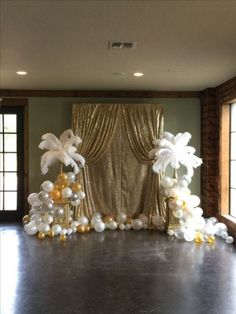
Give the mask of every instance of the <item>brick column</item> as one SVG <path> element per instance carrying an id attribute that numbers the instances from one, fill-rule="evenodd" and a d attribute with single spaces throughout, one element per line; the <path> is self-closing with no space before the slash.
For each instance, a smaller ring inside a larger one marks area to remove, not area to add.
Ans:
<path id="1" fill-rule="evenodd" d="M 218 213 L 219 199 L 219 139 L 220 133 L 219 122 L 220 124 L 219 115 L 219 108 L 216 95 L 216 88 L 211 88 L 213 89 L 208 89 L 202 92 L 201 99 L 201 153 L 203 160 L 203 164 L 201 168 L 201 205 L 204 211 L 204 215 L 208 217 L 214 215 Z"/>

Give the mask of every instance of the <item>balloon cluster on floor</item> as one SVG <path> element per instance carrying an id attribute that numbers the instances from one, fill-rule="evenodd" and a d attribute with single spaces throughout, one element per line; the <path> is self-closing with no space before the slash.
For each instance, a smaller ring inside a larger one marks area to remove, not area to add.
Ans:
<path id="1" fill-rule="evenodd" d="M 203 219 L 203 211 L 200 206 L 200 200 L 198 196 L 191 194 L 189 187 L 194 173 L 193 169 L 199 167 L 203 163 L 201 159 L 194 155 L 195 151 L 193 147 L 187 145 L 191 137 L 191 133 L 178 133 L 176 136 L 168 132 L 164 132 L 161 138 L 153 143 L 158 146 L 149 153 L 150 158 L 156 159 L 152 167 L 154 172 L 163 174 L 161 181 L 161 192 L 165 199 L 169 213 L 169 216 L 173 216 L 179 223 L 173 227 L 168 228 L 167 232 L 170 236 L 174 236 L 179 239 L 183 239 L 187 241 L 194 241 L 197 243 L 201 243 L 206 242 L 211 244 L 215 242 L 215 236 L 218 236 L 224 239 L 228 244 L 233 243 L 234 239 L 228 234 L 226 225 L 220 222 L 214 217 L 207 219 Z M 177 170 L 182 166 L 186 167 L 187 173 L 184 175 L 177 177 Z M 165 175 L 168 164 L 174 171 L 174 178 Z"/>

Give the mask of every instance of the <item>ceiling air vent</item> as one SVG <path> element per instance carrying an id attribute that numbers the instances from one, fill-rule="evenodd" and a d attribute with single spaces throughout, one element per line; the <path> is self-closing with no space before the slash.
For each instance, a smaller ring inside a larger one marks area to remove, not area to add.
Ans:
<path id="1" fill-rule="evenodd" d="M 114 41 L 110 41 L 109 44 L 109 49 L 115 50 L 126 49 L 132 49 L 136 48 L 136 42 L 128 42 Z"/>

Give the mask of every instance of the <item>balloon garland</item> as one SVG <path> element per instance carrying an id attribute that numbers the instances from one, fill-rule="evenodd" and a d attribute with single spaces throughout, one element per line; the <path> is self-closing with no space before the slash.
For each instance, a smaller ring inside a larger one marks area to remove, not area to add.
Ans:
<path id="1" fill-rule="evenodd" d="M 59 236 L 61 241 L 65 241 L 68 236 L 74 233 L 86 233 L 93 229 L 97 232 L 103 232 L 105 229 L 126 231 L 132 229 L 136 230 L 147 229 L 151 226 L 156 230 L 164 231 L 166 227 L 161 217 L 157 214 L 151 217 L 151 222 L 145 214 L 140 214 L 136 218 L 128 217 L 124 211 L 117 214 L 110 214 L 103 217 L 101 213 L 95 212 L 90 220 L 79 213 L 79 207 L 85 196 L 77 176 L 85 164 L 85 160 L 83 156 L 77 153 L 77 147 L 82 142 L 80 137 L 74 135 L 73 130 L 67 130 L 61 134 L 59 139 L 52 133 L 43 134 L 39 148 L 49 150 L 41 156 L 41 173 L 46 174 L 49 168 L 54 162 L 59 161 L 65 166 L 72 166 L 73 172 L 62 172 L 58 174 L 54 183 L 46 179 L 41 185 L 41 190 L 37 193 L 31 193 L 28 197 L 28 202 L 31 207 L 28 215 L 25 215 L 22 220 L 24 225 L 24 229 L 28 235 L 36 235 L 40 239 L 45 239 L 45 237 L 52 237 Z M 197 243 L 207 242 L 211 244 L 215 242 L 215 235 L 222 237 L 228 243 L 233 243 L 234 239 L 228 235 L 226 224 L 221 223 L 214 217 L 207 219 L 202 218 L 203 210 L 199 207 L 200 201 L 199 197 L 191 194 L 189 187 L 192 177 L 194 173 L 193 169 L 201 165 L 202 160 L 194 155 L 195 151 L 193 147 L 187 145 L 191 137 L 190 133 L 179 133 L 175 136 L 168 132 L 164 132 L 160 140 L 156 140 L 153 144 L 157 147 L 150 151 L 149 157 L 154 160 L 152 168 L 155 173 L 162 173 L 161 186 L 161 192 L 166 200 L 167 208 L 176 219 L 178 219 L 179 225 L 176 229 L 168 229 L 167 233 L 171 236 L 188 241 L 194 241 Z M 165 175 L 165 171 L 169 164 L 175 171 L 183 165 L 187 170 L 187 174 L 174 178 Z"/>

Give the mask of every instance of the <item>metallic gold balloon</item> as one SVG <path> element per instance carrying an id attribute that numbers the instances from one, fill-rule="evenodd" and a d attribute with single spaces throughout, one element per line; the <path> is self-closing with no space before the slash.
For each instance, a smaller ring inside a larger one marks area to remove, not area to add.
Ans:
<path id="1" fill-rule="evenodd" d="M 63 173 L 58 174 L 57 179 L 57 181 L 59 185 L 64 184 L 68 184 L 68 178 L 67 174 L 62 172 Z"/>
<path id="2" fill-rule="evenodd" d="M 82 225 L 78 225 L 77 230 L 79 233 L 85 233 L 86 231 L 86 226 Z"/>
<path id="3" fill-rule="evenodd" d="M 66 235 L 62 234 L 61 236 L 60 234 L 60 240 L 62 241 L 66 241 L 66 237 L 67 239 Z"/>
<path id="4" fill-rule="evenodd" d="M 110 215 L 105 216 L 103 220 L 105 223 L 109 223 L 109 222 L 114 220 L 114 216 L 112 214 L 108 214 Z"/>
<path id="5" fill-rule="evenodd" d="M 213 236 L 209 236 L 208 239 L 208 243 L 210 244 L 214 244 L 215 242 L 215 237 Z"/>
<path id="6" fill-rule="evenodd" d="M 86 233 L 90 232 L 91 228 L 89 225 L 86 225 L 85 227 L 85 231 Z"/>
<path id="7" fill-rule="evenodd" d="M 45 233 L 41 232 L 38 233 L 38 238 L 41 239 L 45 239 L 45 235 L 46 237 Z"/>
<path id="8" fill-rule="evenodd" d="M 197 243 L 199 244 L 203 242 L 203 237 L 202 233 L 198 232 L 197 232 L 195 236 L 195 241 L 194 239 L 195 243 Z"/>
<path id="9" fill-rule="evenodd" d="M 22 221 L 23 225 L 27 224 L 30 222 L 30 218 L 29 215 L 25 215 L 22 219 Z"/>
<path id="10" fill-rule="evenodd" d="M 132 218 L 128 218 L 126 222 L 126 224 L 132 224 L 133 219 Z"/>
<path id="11" fill-rule="evenodd" d="M 48 235 L 49 237 L 53 238 L 55 236 L 55 232 L 51 230 L 49 230 Z"/>
<path id="12" fill-rule="evenodd" d="M 79 183 L 73 182 L 70 184 L 70 188 L 71 188 L 73 192 L 77 192 L 81 190 L 81 185 Z"/>
<path id="13" fill-rule="evenodd" d="M 50 193 L 51 198 L 55 201 L 55 200 L 59 200 L 61 197 L 61 191 L 60 193 L 59 189 L 53 189 Z"/>

